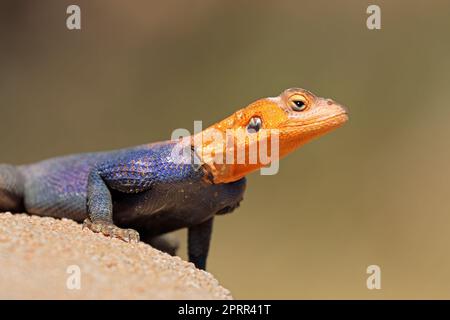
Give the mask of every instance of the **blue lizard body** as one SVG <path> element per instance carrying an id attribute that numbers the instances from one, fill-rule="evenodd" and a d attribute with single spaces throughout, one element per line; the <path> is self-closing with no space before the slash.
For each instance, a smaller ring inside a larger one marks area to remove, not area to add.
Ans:
<path id="1" fill-rule="evenodd" d="M 138 231 L 144 241 L 152 243 L 150 239 L 181 228 L 192 228 L 193 232 L 191 251 L 195 252 L 197 248 L 202 246 L 202 238 L 206 236 L 209 243 L 210 232 L 202 230 L 199 235 L 195 235 L 195 227 L 204 225 L 210 229 L 214 215 L 230 212 L 236 207 L 242 199 L 245 188 L 245 178 L 232 183 L 215 184 L 208 180 L 208 174 L 203 167 L 196 167 L 190 163 L 181 163 L 171 154 L 176 142 L 170 141 L 107 152 L 89 153 L 54 158 L 33 164 L 15 167 L 10 165 L 0 165 L 0 210 L 20 211 L 22 208 L 28 213 L 37 215 L 71 219 L 80 222 L 88 218 L 108 222 L 113 219 L 116 226 L 123 228 L 131 228 Z M 203 269 L 207 260 L 203 252 L 196 258 L 192 255 L 191 260 Z M 8 207 L 6 197 L 11 198 L 11 191 L 18 193 L 19 188 L 24 191 L 18 195 L 15 204 Z M 4 183 L 11 175 L 16 175 L 18 182 L 8 186 Z"/>

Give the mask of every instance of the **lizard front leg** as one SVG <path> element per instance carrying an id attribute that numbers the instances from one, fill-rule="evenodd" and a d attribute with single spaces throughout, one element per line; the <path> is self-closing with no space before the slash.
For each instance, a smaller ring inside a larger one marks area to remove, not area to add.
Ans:
<path id="1" fill-rule="evenodd" d="M 197 225 L 193 226 L 188 229 L 188 251 L 189 261 L 193 263 L 198 268 L 204 270 L 206 269 L 206 264 L 209 248 L 211 237 L 213 222 L 213 218 L 211 218 Z"/>
<path id="2" fill-rule="evenodd" d="M 132 229 L 123 229 L 114 225 L 113 220 L 113 213 L 111 193 L 101 175 L 94 169 L 90 174 L 88 179 L 87 202 L 89 218 L 84 221 L 83 226 L 88 228 L 94 232 L 98 232 L 108 236 L 118 238 L 128 242 L 139 242 L 139 233 Z"/>

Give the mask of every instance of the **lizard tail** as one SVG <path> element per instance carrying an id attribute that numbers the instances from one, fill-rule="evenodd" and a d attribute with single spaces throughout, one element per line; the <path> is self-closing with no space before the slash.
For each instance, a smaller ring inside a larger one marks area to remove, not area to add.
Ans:
<path id="1" fill-rule="evenodd" d="M 23 212 L 24 208 L 23 194 L 24 190 L 24 180 L 22 175 L 16 166 L 7 164 L 0 164 L 0 211 L 4 211 Z"/>

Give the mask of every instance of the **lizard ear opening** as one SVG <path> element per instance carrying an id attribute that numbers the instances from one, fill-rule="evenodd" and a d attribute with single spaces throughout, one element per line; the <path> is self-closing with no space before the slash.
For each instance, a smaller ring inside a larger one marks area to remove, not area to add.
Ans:
<path id="1" fill-rule="evenodd" d="M 247 132 L 251 133 L 255 133 L 259 131 L 261 129 L 262 125 L 262 121 L 260 117 L 256 116 L 255 116 L 251 118 L 247 126 Z"/>

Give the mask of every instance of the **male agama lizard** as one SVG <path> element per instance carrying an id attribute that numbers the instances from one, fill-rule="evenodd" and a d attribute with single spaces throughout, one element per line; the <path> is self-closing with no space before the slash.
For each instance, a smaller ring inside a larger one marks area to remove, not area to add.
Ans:
<path id="1" fill-rule="evenodd" d="M 205 137 L 214 130 L 225 139 L 204 138 L 200 144 L 193 143 L 199 134 L 191 136 L 190 155 L 199 161 L 199 166 L 177 161 L 173 151 L 180 141 L 172 140 L 113 151 L 72 155 L 54 158 L 33 164 L 16 166 L 8 164 L 0 164 L 0 211 L 24 212 L 37 215 L 74 219 L 93 231 L 132 242 L 141 240 L 173 254 L 177 246 L 165 236 L 170 232 L 182 228 L 188 228 L 188 259 L 200 268 L 205 270 L 214 216 L 231 212 L 237 207 L 242 199 L 246 184 L 245 175 L 266 165 L 259 160 L 255 163 L 219 162 L 209 155 L 219 154 L 229 146 L 224 144 L 230 132 L 245 131 L 259 143 L 261 130 L 277 130 L 279 139 L 279 152 L 278 157 L 282 157 L 309 141 L 341 125 L 348 120 L 346 108 L 332 100 L 318 97 L 306 90 L 294 88 L 285 91 L 277 97 L 260 99 L 201 132 Z M 249 140 L 241 139 L 237 144 L 241 143 L 246 151 L 250 150 Z M 212 149 L 216 151 L 209 153 L 203 151 Z"/>

